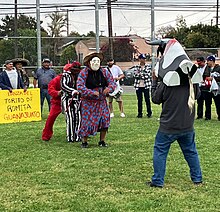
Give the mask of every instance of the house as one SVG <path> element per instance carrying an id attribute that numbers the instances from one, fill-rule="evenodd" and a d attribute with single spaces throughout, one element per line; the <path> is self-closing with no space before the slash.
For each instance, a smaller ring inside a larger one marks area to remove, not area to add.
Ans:
<path id="1" fill-rule="evenodd" d="M 113 58 L 117 61 L 117 65 L 119 65 L 122 69 L 123 70 L 127 69 L 132 66 L 137 64 L 138 62 L 138 56 L 140 53 L 149 54 L 150 56 L 151 50 L 151 46 L 149 45 L 145 42 L 145 38 L 135 35 L 128 35 L 124 36 L 117 36 L 113 38 L 128 38 L 130 39 L 130 43 L 133 47 L 134 49 L 133 58 L 131 61 L 123 62 L 117 60 L 117 58 Z M 81 40 L 75 45 L 75 49 L 78 56 L 78 60 L 82 63 L 84 57 L 88 54 L 92 52 L 96 51 L 96 42 L 95 38 L 90 38 L 92 39 L 87 39 Z M 100 37 L 100 49 L 104 46 L 108 45 L 109 41 L 108 37 Z"/>

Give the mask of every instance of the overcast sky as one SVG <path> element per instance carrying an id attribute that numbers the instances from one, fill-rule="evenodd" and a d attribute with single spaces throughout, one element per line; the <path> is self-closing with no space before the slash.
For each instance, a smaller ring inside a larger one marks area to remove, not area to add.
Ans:
<path id="1" fill-rule="evenodd" d="M 216 13 L 216 0 L 155 0 L 155 5 L 166 4 L 162 7 L 158 8 L 160 11 L 155 10 L 155 28 L 157 29 L 160 27 L 170 25 L 175 26 L 175 20 L 178 15 L 183 15 L 188 26 L 198 24 L 196 23 L 210 24 L 212 18 L 215 25 L 216 21 L 215 19 Z M 113 33 L 117 35 L 137 34 L 144 37 L 149 37 L 151 33 L 151 15 L 149 9 L 143 10 L 144 9 L 134 10 L 127 10 L 123 9 L 112 9 Z M 73 7 L 68 7 L 69 13 L 69 25 L 70 31 L 76 31 L 82 34 L 86 34 L 90 31 L 95 31 L 95 13 L 91 6 L 89 11 L 78 11 Z M 40 5 L 45 6 L 45 2 L 48 4 L 48 8 L 41 8 L 41 19 L 43 22 L 42 26 L 46 29 L 49 19 L 44 16 L 56 8 L 49 8 L 53 4 L 59 4 L 63 6 L 65 4 L 73 5 L 77 4 L 79 6 L 83 3 L 94 4 L 96 1 L 86 0 L 40 0 Z M 20 7 L 26 7 L 35 6 L 37 0 L 17 0 L 18 6 L 18 13 L 23 13 L 27 15 L 35 16 L 35 9 L 29 9 L 21 10 Z M 7 14 L 13 13 L 13 8 L 14 0 L 0 0 L 0 18 L 3 18 Z M 107 18 L 107 13 L 106 9 L 101 9 L 99 13 L 100 23 L 100 29 L 103 35 L 108 35 Z M 198 7 L 192 7 L 185 10 L 192 10 L 190 11 L 180 11 L 182 7 L 180 5 L 180 9 L 176 8 L 177 11 L 161 11 L 163 10 L 171 10 L 167 5 L 173 3 L 186 6 L 192 4 L 198 4 Z M 118 3 L 132 2 L 141 5 L 141 2 L 146 2 L 150 4 L 151 0 L 117 0 Z M 99 0 L 99 4 L 104 4 L 107 0 Z M 78 9 L 84 9 L 78 6 Z"/>

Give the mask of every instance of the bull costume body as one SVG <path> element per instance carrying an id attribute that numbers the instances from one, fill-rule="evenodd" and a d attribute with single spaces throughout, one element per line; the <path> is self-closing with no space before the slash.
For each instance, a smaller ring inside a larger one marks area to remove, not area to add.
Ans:
<path id="1" fill-rule="evenodd" d="M 197 185 L 202 183 L 202 176 L 199 159 L 195 144 L 195 137 L 194 126 L 193 128 L 195 113 L 194 100 L 199 97 L 200 92 L 198 84 L 201 80 L 201 74 L 197 72 L 197 68 L 190 60 L 182 47 L 176 39 L 169 39 L 167 42 L 162 56 L 155 68 L 155 77 L 153 78 L 152 93 L 152 102 L 156 104 L 162 104 L 162 110 L 160 118 L 160 125 L 155 139 L 153 160 L 154 174 L 150 182 L 146 183 L 152 187 L 158 187 L 162 188 L 164 185 L 164 181 L 166 166 L 166 160 L 171 145 L 174 141 L 178 142 L 190 169 L 190 176 L 193 183 Z"/>

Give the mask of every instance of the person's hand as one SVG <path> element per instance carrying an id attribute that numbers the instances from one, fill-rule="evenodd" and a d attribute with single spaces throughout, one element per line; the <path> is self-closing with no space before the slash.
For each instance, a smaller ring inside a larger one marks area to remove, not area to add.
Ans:
<path id="1" fill-rule="evenodd" d="M 108 95 L 110 91 L 110 89 L 109 88 L 105 88 L 103 92 L 104 95 Z"/>
<path id="2" fill-rule="evenodd" d="M 96 91 L 94 93 L 95 96 L 99 97 L 99 93 L 100 92 Z"/>
<path id="3" fill-rule="evenodd" d="M 61 96 L 62 94 L 62 90 L 58 91 L 58 96 Z"/>
<path id="4" fill-rule="evenodd" d="M 120 78 L 119 77 L 115 77 L 114 80 L 117 82 Z"/>
<path id="5" fill-rule="evenodd" d="M 12 91 L 11 87 L 9 90 L 10 94 Z"/>
<path id="6" fill-rule="evenodd" d="M 24 90 L 25 93 L 27 91 L 27 87 L 25 85 Z"/>
<path id="7" fill-rule="evenodd" d="M 157 78 L 155 74 L 155 71 L 153 71 L 152 74 L 152 78 L 153 80 L 157 80 Z"/>
<path id="8" fill-rule="evenodd" d="M 79 91 L 75 90 L 73 91 L 72 92 L 72 96 L 75 96 L 79 94 Z"/>

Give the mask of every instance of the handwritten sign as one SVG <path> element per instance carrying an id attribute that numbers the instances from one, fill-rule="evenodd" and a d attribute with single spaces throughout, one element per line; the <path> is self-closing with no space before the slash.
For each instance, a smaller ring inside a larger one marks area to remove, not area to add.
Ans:
<path id="1" fill-rule="evenodd" d="M 40 121 L 41 119 L 40 95 L 40 90 L 39 88 L 36 88 L 32 89 L 28 89 L 25 93 L 23 89 L 15 89 L 10 92 L 7 90 L 0 90 L 0 123 L 4 123 L 23 122 Z"/>

